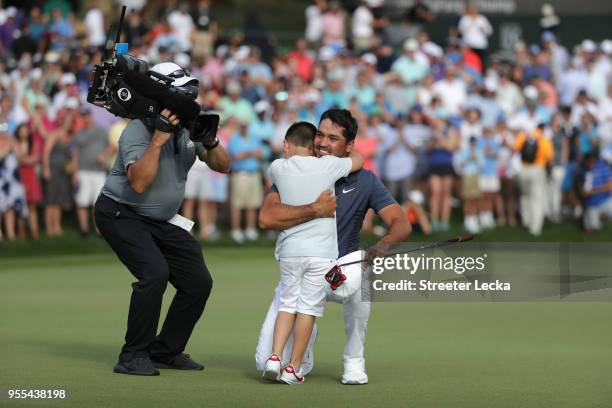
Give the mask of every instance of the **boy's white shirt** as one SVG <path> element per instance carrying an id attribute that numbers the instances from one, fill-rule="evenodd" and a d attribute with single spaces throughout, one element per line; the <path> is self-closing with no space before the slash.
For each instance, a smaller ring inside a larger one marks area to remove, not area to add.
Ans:
<path id="1" fill-rule="evenodd" d="M 339 158 L 331 155 L 320 158 L 294 155 L 288 159 L 278 159 L 271 163 L 268 171 L 270 179 L 277 186 L 282 204 L 296 206 L 313 203 L 323 191 L 329 189 L 333 192 L 336 181 L 350 173 L 353 161 L 349 158 Z M 275 254 L 277 259 L 288 257 L 302 256 L 332 258 L 336 259 L 338 255 L 337 233 L 335 217 L 331 218 L 317 218 L 281 231 L 277 240 Z"/>

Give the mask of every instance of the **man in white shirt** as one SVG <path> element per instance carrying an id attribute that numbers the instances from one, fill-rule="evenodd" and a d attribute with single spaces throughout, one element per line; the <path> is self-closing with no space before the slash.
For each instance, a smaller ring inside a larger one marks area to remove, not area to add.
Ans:
<path id="1" fill-rule="evenodd" d="M 272 352 L 266 363 L 263 377 L 268 380 L 284 382 L 290 384 L 299 384 L 305 380 L 299 369 L 317 316 L 322 316 L 326 298 L 324 275 L 329 271 L 338 255 L 336 222 L 335 218 L 317 218 L 281 231 L 277 241 L 275 254 L 279 262 L 283 287 L 280 297 L 280 306 L 275 325 Z M 307 122 L 297 122 L 288 129 L 284 143 L 284 152 L 287 159 L 277 159 L 269 167 L 269 177 L 278 190 L 282 204 L 297 206 L 312 203 L 324 190 L 333 190 L 336 181 L 363 167 L 363 159 L 355 154 L 348 158 L 340 158 L 333 156 L 315 157 L 313 149 L 316 127 Z M 282 353 L 292 331 L 294 339 L 290 364 L 281 369 Z"/>
<path id="2" fill-rule="evenodd" d="M 352 33 L 354 45 L 357 51 L 369 50 L 374 44 L 375 39 L 373 26 L 374 20 L 374 16 L 367 3 L 367 1 L 362 1 L 361 5 L 354 10 L 352 17 Z"/>
<path id="3" fill-rule="evenodd" d="M 457 115 L 461 114 L 461 110 L 467 98 L 467 88 L 464 80 L 457 76 L 458 72 L 457 66 L 449 65 L 446 70 L 445 78 L 436 82 L 433 86 L 433 94 L 441 100 L 443 107 L 450 115 Z"/>
<path id="4" fill-rule="evenodd" d="M 478 4 L 474 2 L 469 2 L 466 7 L 466 12 L 459 21 L 458 25 L 458 29 L 462 36 L 464 43 L 479 55 L 484 66 L 485 52 L 488 47 L 488 37 L 494 32 L 488 20 L 485 16 L 479 13 L 479 8 Z"/>

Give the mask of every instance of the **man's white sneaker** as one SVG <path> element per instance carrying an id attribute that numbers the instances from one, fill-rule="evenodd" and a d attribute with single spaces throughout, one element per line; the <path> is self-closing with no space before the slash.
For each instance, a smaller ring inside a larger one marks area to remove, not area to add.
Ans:
<path id="1" fill-rule="evenodd" d="M 258 234 L 256 230 L 250 228 L 245 230 L 245 235 L 248 240 L 253 241 L 257 240 L 258 238 Z"/>
<path id="2" fill-rule="evenodd" d="M 295 371 L 294 367 L 290 364 L 283 369 L 279 379 L 279 381 L 290 385 L 301 384 L 304 382 L 304 378 L 301 373 Z"/>
<path id="3" fill-rule="evenodd" d="M 362 371 L 354 371 L 350 372 L 346 372 L 343 374 L 341 382 L 346 385 L 362 385 L 368 383 L 368 377 L 366 373 Z"/>
<path id="4" fill-rule="evenodd" d="M 264 369 L 263 373 L 263 377 L 265 380 L 277 382 L 279 379 L 281 371 L 281 361 L 280 357 L 276 354 L 271 354 L 267 360 Z"/>
<path id="5" fill-rule="evenodd" d="M 231 237 L 233 241 L 240 244 L 244 243 L 245 239 L 245 237 L 242 231 L 240 230 L 232 230 L 231 233 Z"/>

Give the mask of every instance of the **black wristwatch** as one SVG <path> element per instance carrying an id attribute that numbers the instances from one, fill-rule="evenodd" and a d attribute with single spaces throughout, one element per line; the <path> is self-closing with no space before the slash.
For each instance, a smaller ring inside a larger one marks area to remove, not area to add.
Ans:
<path id="1" fill-rule="evenodd" d="M 218 137 L 215 136 L 215 137 L 212 144 L 210 145 L 204 145 L 205 149 L 207 150 L 211 150 L 215 148 L 219 145 L 219 141 Z"/>

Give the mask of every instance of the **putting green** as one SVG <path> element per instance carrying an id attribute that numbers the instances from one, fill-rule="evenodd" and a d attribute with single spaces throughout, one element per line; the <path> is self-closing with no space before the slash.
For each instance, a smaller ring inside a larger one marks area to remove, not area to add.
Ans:
<path id="1" fill-rule="evenodd" d="M 209 249 L 204 253 L 214 278 L 213 294 L 186 350 L 207 366 L 204 372 L 163 371 L 160 377 L 149 378 L 126 376 L 111 373 L 124 333 L 132 277 L 110 252 L 89 255 L 6 258 L 0 259 L 0 388 L 66 388 L 70 399 L 52 403 L 57 407 L 119 407 L 320 406 L 467 407 L 610 407 L 612 388 L 612 303 L 374 303 L 365 347 L 370 384 L 364 386 L 341 386 L 343 336 L 342 307 L 329 303 L 320 322 L 320 332 L 315 351 L 315 369 L 302 387 L 290 387 L 262 383 L 254 365 L 254 348 L 279 273 L 270 248 L 210 248 Z M 23 402 L 0 400 L 0 406 L 24 406 Z M 164 303 L 166 308 L 174 290 L 169 286 Z M 30 406 L 45 406 L 49 403 L 33 402 Z"/>

